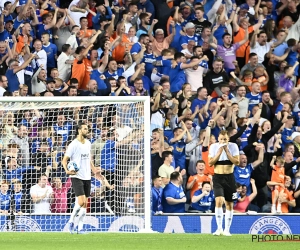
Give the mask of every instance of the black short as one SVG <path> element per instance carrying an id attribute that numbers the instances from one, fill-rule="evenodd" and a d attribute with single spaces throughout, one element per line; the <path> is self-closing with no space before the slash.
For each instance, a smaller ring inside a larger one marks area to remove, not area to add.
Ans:
<path id="1" fill-rule="evenodd" d="M 75 193 L 75 195 L 76 197 L 84 195 L 87 197 L 91 196 L 90 195 L 91 187 L 91 180 L 83 180 L 76 178 L 71 178 L 72 183 L 72 187 Z"/>
<path id="2" fill-rule="evenodd" d="M 233 194 L 237 193 L 236 192 L 236 188 L 234 174 L 214 174 L 213 177 L 213 188 L 215 197 L 220 197 L 220 196 L 225 198 L 225 201 L 232 202 L 233 200 Z"/>

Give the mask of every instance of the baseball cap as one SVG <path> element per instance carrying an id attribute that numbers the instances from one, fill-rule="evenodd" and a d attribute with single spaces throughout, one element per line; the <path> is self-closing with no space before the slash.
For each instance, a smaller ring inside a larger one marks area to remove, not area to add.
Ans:
<path id="1" fill-rule="evenodd" d="M 54 79 L 48 79 L 46 82 L 46 84 L 52 83 L 56 83 Z"/>
<path id="2" fill-rule="evenodd" d="M 249 10 L 249 5 L 247 4 L 242 4 L 240 7 L 240 9 L 244 9 Z"/>
<path id="3" fill-rule="evenodd" d="M 14 21 L 12 19 L 8 19 L 10 20 L 5 21 L 5 24 L 10 22 L 10 23 L 14 24 Z"/>
<path id="4" fill-rule="evenodd" d="M 195 26 L 195 24 L 191 22 L 188 22 L 185 26 L 186 29 L 194 28 Z"/>

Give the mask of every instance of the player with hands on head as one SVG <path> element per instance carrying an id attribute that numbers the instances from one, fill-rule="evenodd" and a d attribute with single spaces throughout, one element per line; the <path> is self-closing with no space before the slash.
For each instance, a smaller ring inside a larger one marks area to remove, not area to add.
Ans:
<path id="1" fill-rule="evenodd" d="M 229 138 L 227 130 L 221 130 L 218 139 L 219 142 L 211 145 L 209 149 L 209 166 L 214 166 L 213 187 L 215 198 L 216 205 L 215 208 L 215 213 L 217 225 L 218 227 L 214 235 L 218 236 L 220 235 L 231 236 L 230 232 L 229 232 L 232 220 L 233 214 L 233 198 L 236 192 L 235 180 L 233 172 L 234 165 L 239 165 L 239 150 L 237 144 L 229 142 Z M 225 228 L 224 233 L 222 228 L 223 216 L 223 211 L 222 206 L 225 199 L 226 210 L 225 217 Z"/>

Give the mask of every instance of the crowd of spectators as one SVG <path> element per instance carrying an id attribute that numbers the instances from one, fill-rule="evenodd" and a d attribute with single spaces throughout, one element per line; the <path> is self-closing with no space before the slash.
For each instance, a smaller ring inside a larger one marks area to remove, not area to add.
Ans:
<path id="1" fill-rule="evenodd" d="M 241 212 L 251 211 L 264 212 L 296 212 L 300 210 L 300 192 L 298 164 L 300 160 L 299 79 L 299 67 L 300 5 L 298 0 L 262 1 L 202 0 L 81 0 L 67 1 L 45 0 L 1 1 L 0 32 L 0 98 L 11 96 L 18 98 L 29 96 L 143 96 L 151 96 L 151 167 L 153 183 L 152 194 L 152 210 L 154 214 L 181 212 L 214 212 L 214 199 L 212 177 L 214 167 L 208 165 L 209 146 L 217 141 L 220 131 L 227 130 L 231 142 L 237 143 L 240 150 L 240 165 L 234 167 L 237 190 L 234 210 Z M 0 110 L 0 144 L 2 157 L 1 174 L 1 213 L 7 213 L 14 206 L 16 212 L 68 212 L 72 203 L 72 194 L 68 177 L 64 175 L 60 162 L 63 152 L 73 136 L 72 132 L 78 120 L 84 120 L 90 127 L 89 139 L 93 144 L 95 164 L 104 171 L 92 180 L 91 211 L 134 212 L 143 206 L 141 161 L 137 156 L 141 155 L 143 140 L 143 113 L 138 104 L 127 105 L 107 105 L 92 107 L 41 109 L 33 106 L 31 110 Z M 130 166 L 121 173 L 118 166 Z M 125 208 L 116 208 L 120 202 L 125 204 Z M 113 199 L 114 195 L 122 198 Z"/>

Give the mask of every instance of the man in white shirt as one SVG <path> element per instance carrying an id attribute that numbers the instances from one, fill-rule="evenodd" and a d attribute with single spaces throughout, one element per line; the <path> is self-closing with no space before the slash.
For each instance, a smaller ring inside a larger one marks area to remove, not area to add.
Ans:
<path id="1" fill-rule="evenodd" d="M 193 66 L 195 67 L 185 69 L 184 73 L 185 71 L 187 81 L 191 86 L 191 91 L 193 92 L 197 92 L 197 89 L 201 87 L 203 87 L 203 75 L 206 70 L 205 68 L 199 65 Z M 192 56 L 190 62 L 194 62 L 198 60 L 199 60 L 199 58 L 195 56 Z M 200 59 L 204 60 L 208 60 L 209 59 L 205 56 Z"/>
<path id="2" fill-rule="evenodd" d="M 76 50 L 78 46 L 77 39 L 76 40 L 77 33 L 81 32 L 80 31 L 80 27 L 76 25 L 72 27 L 71 36 L 67 39 L 66 44 L 70 44 L 71 46 L 72 51 L 75 52 L 75 50 Z"/>
<path id="3" fill-rule="evenodd" d="M 289 16 L 285 16 L 283 19 L 283 26 L 288 29 L 288 34 L 285 40 L 286 41 L 287 41 L 292 38 L 296 40 L 297 41 L 299 41 L 300 27 L 300 15 L 296 23 L 293 23 L 293 21 L 291 17 Z"/>
<path id="4" fill-rule="evenodd" d="M 132 17 L 130 11 L 129 14 L 128 12 L 126 16 L 125 14 L 124 24 L 125 22 L 125 34 L 128 34 L 130 28 L 133 26 L 131 22 Z"/>
<path id="5" fill-rule="evenodd" d="M 84 7 L 83 7 L 84 5 L 87 6 L 84 2 L 83 0 L 75 0 L 71 2 L 69 6 L 70 16 L 74 21 L 76 25 L 80 25 L 80 18 L 82 17 L 86 17 L 88 13 Z M 79 6 L 81 7 L 78 7 Z"/>
<path id="6" fill-rule="evenodd" d="M 51 186 L 47 185 L 48 179 L 47 175 L 42 175 L 39 179 L 37 184 L 31 187 L 30 192 L 31 198 L 34 205 L 33 206 L 33 213 L 38 214 L 47 214 L 51 213 L 50 206 L 50 205 L 52 201 L 52 195 L 53 191 Z"/>
<path id="7" fill-rule="evenodd" d="M 254 53 L 257 54 L 258 58 L 258 63 L 262 63 L 264 61 L 264 57 L 270 50 L 271 46 L 274 42 L 273 41 L 267 42 L 267 34 L 263 31 L 259 32 L 259 30 L 255 30 L 255 31 L 251 39 L 250 46 L 250 53 Z"/>
<path id="8" fill-rule="evenodd" d="M 122 125 L 117 128 L 116 130 L 118 137 L 117 135 L 117 140 L 120 141 L 121 141 L 131 133 L 133 129 L 131 127 L 124 125 L 124 123 L 119 123 L 122 124 Z"/>
<path id="9" fill-rule="evenodd" d="M 8 87 L 8 81 L 6 76 L 4 75 L 0 75 L 0 97 L 3 97 L 4 92 L 6 92 L 6 88 Z"/>
<path id="10" fill-rule="evenodd" d="M 73 58 L 71 55 L 71 45 L 69 44 L 64 44 L 62 47 L 62 52 L 57 59 L 57 64 L 59 73 L 59 77 L 65 82 L 67 82 L 69 79 L 71 75 L 71 66 L 73 62 L 74 59 Z"/>
<path id="11" fill-rule="evenodd" d="M 255 14 L 255 8 L 254 10 L 255 4 L 255 0 L 246 0 L 246 3 L 249 7 L 248 13 L 254 16 Z"/>
<path id="12" fill-rule="evenodd" d="M 245 97 L 246 93 L 246 87 L 243 85 L 241 85 L 237 87 L 236 97 L 235 97 L 231 99 L 232 103 L 237 103 L 239 108 L 238 115 L 238 117 L 243 118 L 241 117 L 246 117 L 248 112 L 249 103 L 249 99 Z"/>
<path id="13" fill-rule="evenodd" d="M 187 46 L 187 48 L 182 50 L 181 52 L 184 54 L 186 58 L 190 59 L 193 55 L 193 49 L 195 45 L 195 41 L 193 40 L 189 40 Z"/>
<path id="14" fill-rule="evenodd" d="M 36 68 L 40 67 L 42 64 L 46 70 L 47 61 L 47 54 L 45 50 L 44 51 L 42 47 L 42 43 L 41 41 L 37 39 L 34 43 L 33 48 L 34 46 L 35 51 L 34 54 L 36 54 Z"/>

